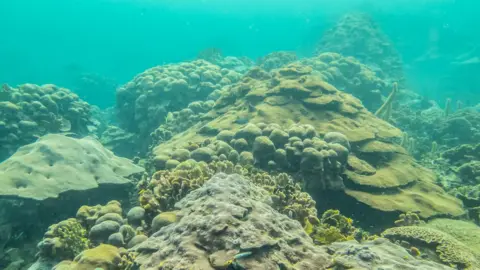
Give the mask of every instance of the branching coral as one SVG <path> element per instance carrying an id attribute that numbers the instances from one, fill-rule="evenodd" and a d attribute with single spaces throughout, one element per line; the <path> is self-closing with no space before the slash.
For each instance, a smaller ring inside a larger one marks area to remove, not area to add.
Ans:
<path id="1" fill-rule="evenodd" d="M 322 245 L 329 244 L 334 242 L 351 240 L 360 238 L 359 240 L 363 239 L 368 238 L 368 234 L 364 234 L 353 226 L 353 220 L 344 216 L 337 210 L 330 209 L 323 213 L 322 217 L 320 219 L 314 218 L 306 218 L 304 222 L 304 228 L 307 234 L 309 234 L 316 244 Z M 357 235 L 360 234 L 360 237 Z"/>
<path id="2" fill-rule="evenodd" d="M 39 255 L 42 257 L 46 257 L 60 259 L 66 259 L 73 258 L 84 250 L 90 248 L 90 242 L 87 236 L 87 232 L 77 220 L 73 218 L 69 219 L 50 226 L 43 239 L 38 245 L 39 251 Z"/>
<path id="3" fill-rule="evenodd" d="M 410 226 L 421 225 L 425 223 L 425 222 L 421 220 L 419 216 L 415 213 L 409 212 L 405 213 L 403 213 L 399 215 L 399 219 L 395 221 L 395 225 L 398 226 Z"/>
<path id="4" fill-rule="evenodd" d="M 175 204 L 190 192 L 200 187 L 216 173 L 221 172 L 231 173 L 235 172 L 239 172 L 239 167 L 234 166 L 231 162 L 216 162 L 208 164 L 203 162 L 196 162 L 191 159 L 179 164 L 174 170 L 165 170 L 157 171 L 148 182 L 144 181 L 139 183 L 140 196 L 139 199 L 140 204 L 151 218 L 160 212 L 172 210 Z"/>

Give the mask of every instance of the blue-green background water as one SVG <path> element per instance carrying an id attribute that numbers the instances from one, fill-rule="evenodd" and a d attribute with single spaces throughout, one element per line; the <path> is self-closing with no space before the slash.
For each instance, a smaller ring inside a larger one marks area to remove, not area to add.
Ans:
<path id="1" fill-rule="evenodd" d="M 469 51 L 473 51 L 471 57 L 480 56 L 480 50 L 472 49 L 480 44 L 480 21 L 478 1 L 454 0 L 418 0 L 376 1 L 346 0 L 332 1 L 320 0 L 286 1 L 262 0 L 251 1 L 199 0 L 153 0 L 149 1 L 105 0 L 48 0 L 44 1 L 24 0 L 8 1 L 0 1 L 0 82 L 14 85 L 28 82 L 37 84 L 52 83 L 73 88 L 80 73 L 92 73 L 110 79 L 113 85 L 125 83 L 138 73 L 155 65 L 193 59 L 200 50 L 211 47 L 220 48 L 225 55 L 247 56 L 253 59 L 277 50 L 294 50 L 301 56 L 312 55 L 316 43 L 326 29 L 333 26 L 343 13 L 358 10 L 368 12 L 388 35 L 402 55 L 409 84 L 415 90 L 440 101 L 451 96 L 462 96 L 467 102 L 474 102 L 479 90 L 479 81 L 474 74 L 480 74 L 480 64 L 462 65 L 451 65 L 452 59 Z M 114 90 L 108 89 L 107 95 L 99 95 L 98 105 L 114 105 Z M 98 93 L 87 93 L 89 100 Z"/>

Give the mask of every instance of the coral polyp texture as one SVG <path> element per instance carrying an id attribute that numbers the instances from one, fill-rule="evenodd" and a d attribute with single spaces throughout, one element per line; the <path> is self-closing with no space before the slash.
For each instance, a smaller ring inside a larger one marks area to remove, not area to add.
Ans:
<path id="1" fill-rule="evenodd" d="M 173 168 L 186 159 L 208 162 L 227 159 L 236 164 L 255 167 L 268 171 L 288 173 L 303 184 L 313 198 L 330 195 L 321 193 L 325 190 L 333 190 L 342 193 L 346 202 L 352 199 L 361 203 L 355 205 L 392 213 L 392 218 L 396 218 L 399 212 L 415 211 L 422 218 L 445 214 L 456 216 L 464 213 L 460 200 L 448 195 L 435 183 L 436 177 L 432 172 L 416 163 L 404 148 L 393 142 L 401 140 L 402 132 L 388 123 L 376 117 L 366 109 L 358 99 L 337 89 L 317 76 L 311 67 L 296 62 L 268 73 L 259 68 L 252 69 L 241 80 L 224 91 L 211 110 L 195 125 L 152 148 L 152 162 L 158 169 Z M 352 207 L 344 205 L 343 211 L 354 211 Z"/>
<path id="2" fill-rule="evenodd" d="M 325 32 L 322 37 L 317 46 L 317 53 L 330 52 L 335 52 L 347 56 L 352 56 L 358 59 L 363 63 L 375 68 L 378 75 L 385 79 L 389 79 L 393 81 L 402 81 L 404 76 L 403 73 L 402 62 L 399 54 L 390 40 L 368 14 L 362 13 L 349 13 L 340 18 L 338 22 L 330 29 Z"/>
<path id="3" fill-rule="evenodd" d="M 15 152 L 18 147 L 34 142 L 38 138 L 49 133 L 62 133 L 66 132 L 78 134 L 79 136 L 86 135 L 93 131 L 94 125 L 91 115 L 91 106 L 87 103 L 83 101 L 74 93 L 67 89 L 50 84 L 44 85 L 24 84 L 17 87 L 6 87 L 0 91 L 0 160 L 2 160 Z"/>
<path id="4" fill-rule="evenodd" d="M 203 100 L 207 98 L 212 92 L 219 90 L 224 86 L 236 82 L 241 76 L 238 72 L 220 67 L 204 60 L 197 60 L 189 62 L 185 62 L 154 67 L 139 74 L 131 81 L 118 89 L 116 94 L 118 114 L 121 126 L 128 131 L 147 135 L 161 124 L 165 122 L 168 112 L 182 109 L 192 101 Z"/>

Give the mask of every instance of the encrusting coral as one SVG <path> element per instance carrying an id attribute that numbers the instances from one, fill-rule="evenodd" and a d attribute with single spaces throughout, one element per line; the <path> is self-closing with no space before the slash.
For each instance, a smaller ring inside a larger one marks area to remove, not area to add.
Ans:
<path id="1" fill-rule="evenodd" d="M 157 215 L 165 212 L 174 210 L 175 204 L 191 192 L 201 187 L 209 179 L 215 174 L 221 172 L 229 174 L 235 173 L 242 175 L 257 185 L 265 189 L 270 194 L 276 210 L 302 223 L 303 224 L 305 218 L 316 218 L 317 214 L 315 206 L 315 201 L 306 193 L 302 191 L 300 185 L 293 180 L 290 176 L 284 173 L 270 175 L 262 170 L 249 167 L 244 167 L 240 165 L 235 165 L 229 161 L 218 161 L 210 163 L 200 162 L 196 162 L 192 160 L 187 160 L 171 170 L 165 170 L 157 171 L 149 181 L 144 181 L 140 182 L 138 188 L 140 191 L 139 203 L 146 211 L 147 220 L 151 220 Z"/>
<path id="2" fill-rule="evenodd" d="M 413 244 L 418 248 L 427 248 L 425 249 L 433 248 L 437 255 L 439 260 L 445 264 L 460 268 L 461 269 L 478 269 L 479 263 L 476 259 L 474 254 L 470 251 L 469 247 L 455 239 L 455 238 L 444 232 L 431 228 L 415 226 L 401 226 L 403 227 L 392 228 L 388 229 L 382 233 L 382 236 L 392 240 L 404 241 Z"/>

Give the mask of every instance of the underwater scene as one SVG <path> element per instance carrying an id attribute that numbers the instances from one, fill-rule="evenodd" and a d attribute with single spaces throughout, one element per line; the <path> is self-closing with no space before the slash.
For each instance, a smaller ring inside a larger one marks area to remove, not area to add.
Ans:
<path id="1" fill-rule="evenodd" d="M 412 270 L 457 269 L 480 270 L 480 30 L 480 2 L 464 0 L 306 0 L 300 1 L 278 0 L 42 0 L 0 1 L 0 270 L 318 270 Z"/>

